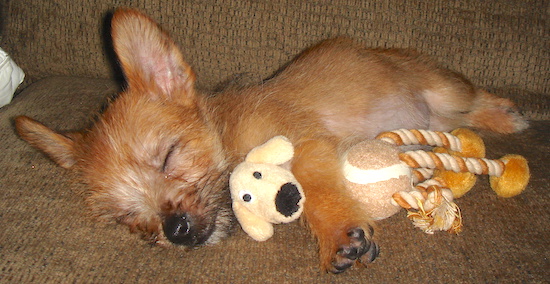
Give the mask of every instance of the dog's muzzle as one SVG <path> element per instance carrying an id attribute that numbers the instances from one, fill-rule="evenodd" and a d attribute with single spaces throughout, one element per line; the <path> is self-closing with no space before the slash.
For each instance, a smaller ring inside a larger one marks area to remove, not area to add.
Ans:
<path id="1" fill-rule="evenodd" d="M 207 230 L 207 226 L 203 226 L 199 220 L 187 213 L 178 213 L 166 217 L 163 224 L 163 230 L 166 237 L 172 243 L 191 247 L 201 245 L 207 241 L 211 234 L 211 230 Z"/>
<path id="2" fill-rule="evenodd" d="M 281 188 L 277 194 L 275 201 L 276 208 L 278 212 L 287 217 L 290 217 L 300 209 L 299 203 L 302 198 L 300 192 L 295 184 L 289 182 L 281 186 Z"/>

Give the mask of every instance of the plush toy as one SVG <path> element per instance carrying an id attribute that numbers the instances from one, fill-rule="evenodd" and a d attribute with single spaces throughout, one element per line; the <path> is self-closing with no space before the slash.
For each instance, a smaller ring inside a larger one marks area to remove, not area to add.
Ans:
<path id="1" fill-rule="evenodd" d="M 475 182 L 475 175 L 490 175 L 491 186 L 499 196 L 510 197 L 518 194 L 524 190 L 529 180 L 529 170 L 526 159 L 518 155 L 507 155 L 498 160 L 462 156 L 484 156 L 485 148 L 481 139 L 471 131 L 461 128 L 452 134 L 442 132 L 419 130 L 399 130 L 380 134 L 377 139 L 361 142 L 350 149 L 346 154 L 343 169 L 346 178 L 345 182 L 352 195 L 363 202 L 367 211 L 376 219 L 387 218 L 403 208 L 408 210 L 408 216 L 415 225 L 427 233 L 442 230 L 458 233 L 462 225 L 459 207 L 453 202 L 455 195 L 449 188 L 446 178 L 461 191 L 457 196 L 465 193 Z M 422 145 L 439 147 L 438 151 L 412 151 L 402 152 L 396 147 L 405 145 Z M 467 185 L 461 185 L 461 179 L 468 179 Z M 434 177 L 434 169 L 441 171 Z M 463 175 L 454 173 L 469 173 L 473 175 Z"/>
<path id="2" fill-rule="evenodd" d="M 235 168 L 230 177 L 230 188 L 233 210 L 242 228 L 249 236 L 258 241 L 265 241 L 273 235 L 273 224 L 286 223 L 296 220 L 302 214 L 305 197 L 301 186 L 289 170 L 290 162 L 294 154 L 294 148 L 290 141 L 284 136 L 276 136 L 265 143 L 251 150 L 246 157 L 244 161 Z"/>
<path id="3" fill-rule="evenodd" d="M 459 128 L 450 133 L 420 130 L 402 130 L 383 133 L 376 137 L 386 141 L 389 133 L 400 133 L 400 139 L 394 139 L 392 144 L 399 146 L 406 145 L 419 145 L 438 146 L 433 153 L 427 152 L 431 158 L 416 159 L 420 163 L 431 163 L 418 165 L 413 162 L 408 162 L 409 166 L 416 168 L 425 168 L 436 169 L 433 177 L 443 181 L 453 192 L 455 198 L 460 197 L 470 190 L 475 182 L 469 182 L 470 177 L 459 174 L 478 175 L 490 175 L 490 186 L 498 196 L 509 198 L 520 194 L 526 187 L 530 178 L 530 173 L 527 160 L 520 155 L 508 154 L 497 160 L 485 159 L 485 146 L 482 139 L 471 130 Z M 410 151 L 400 155 L 403 161 L 407 160 L 407 153 L 411 155 L 425 153 L 421 151 Z M 412 140 L 408 141 L 403 139 L 404 135 L 412 136 L 406 133 L 411 133 L 416 136 L 419 142 Z M 464 179 L 469 179 L 466 184 Z"/>
<path id="4" fill-rule="evenodd" d="M 451 191 L 435 180 L 429 179 L 434 171 L 430 169 L 415 169 L 401 160 L 401 151 L 396 146 L 381 140 L 367 140 L 354 146 L 347 152 L 343 166 L 343 171 L 345 178 L 345 184 L 354 198 L 362 202 L 365 211 L 375 220 L 385 219 L 400 211 L 404 208 L 408 210 L 408 218 L 412 220 L 414 225 L 429 233 L 439 230 L 458 232 L 461 227 L 461 216 L 458 207 L 453 201 L 453 195 Z"/>
<path id="5" fill-rule="evenodd" d="M 401 130 L 381 133 L 377 138 L 398 146 L 407 145 L 426 145 L 433 146 L 442 145 L 432 150 L 437 153 L 447 153 L 459 156 L 481 158 L 485 157 L 485 146 L 483 140 L 471 130 L 461 128 L 453 130 L 450 134 L 443 132 L 429 132 L 421 130 L 411 130 L 407 131 Z M 447 186 L 453 193 L 454 198 L 459 198 L 469 191 L 475 184 L 477 180 L 477 176 L 473 173 L 448 171 L 437 169 L 433 171 L 433 178 L 437 178 L 445 180 Z"/>
<path id="6" fill-rule="evenodd" d="M 408 191 L 412 186 L 412 170 L 398 158 L 400 152 L 398 148 L 386 142 L 379 140 L 367 140 L 354 146 L 346 153 L 343 165 L 343 171 L 345 178 L 345 184 L 355 199 L 361 200 L 365 205 L 365 210 L 373 219 L 377 220 L 384 219 L 393 215 L 403 208 L 391 203 L 393 194 L 402 191 Z"/>

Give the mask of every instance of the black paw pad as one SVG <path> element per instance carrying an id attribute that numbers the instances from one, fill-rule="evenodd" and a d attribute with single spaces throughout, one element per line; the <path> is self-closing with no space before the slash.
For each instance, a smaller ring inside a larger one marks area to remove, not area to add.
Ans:
<path id="1" fill-rule="evenodd" d="M 339 273 L 343 272 L 350 267 L 357 261 L 358 261 L 364 264 L 371 263 L 379 255 L 379 247 L 373 242 L 367 239 L 364 230 L 359 227 L 350 229 L 346 234 L 350 243 L 340 246 L 332 263 L 333 269 L 331 272 L 335 273 Z"/>

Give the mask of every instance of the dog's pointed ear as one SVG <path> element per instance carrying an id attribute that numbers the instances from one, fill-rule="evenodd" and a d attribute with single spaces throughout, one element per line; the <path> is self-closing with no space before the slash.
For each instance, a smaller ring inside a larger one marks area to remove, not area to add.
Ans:
<path id="1" fill-rule="evenodd" d="M 190 66 L 185 62 L 181 53 L 168 34 L 161 29 L 158 24 L 148 17 L 134 10 L 119 9 L 114 13 L 112 21 L 112 36 L 114 48 L 126 77 L 129 89 L 140 89 L 141 93 L 153 96 L 188 103 L 192 102 L 194 97 L 194 86 L 195 76 Z"/>
<path id="2" fill-rule="evenodd" d="M 80 139 L 81 135 L 77 133 L 70 134 L 67 136 L 57 133 L 37 121 L 25 116 L 20 116 L 15 119 L 16 129 L 19 135 L 30 144 L 44 152 L 53 160 L 63 168 L 71 168 L 77 161 L 75 153 L 76 140 Z"/>

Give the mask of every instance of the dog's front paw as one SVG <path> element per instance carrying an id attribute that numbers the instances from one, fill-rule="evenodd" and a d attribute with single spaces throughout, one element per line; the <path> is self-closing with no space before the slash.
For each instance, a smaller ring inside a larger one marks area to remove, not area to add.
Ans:
<path id="1" fill-rule="evenodd" d="M 347 241 L 339 246 L 331 264 L 332 266 L 329 272 L 338 273 L 343 272 L 350 267 L 356 262 L 360 262 L 365 265 L 374 261 L 379 253 L 379 248 L 377 244 L 370 239 L 371 234 L 367 237 L 364 230 L 358 226 L 347 231 Z"/>

